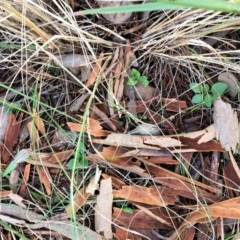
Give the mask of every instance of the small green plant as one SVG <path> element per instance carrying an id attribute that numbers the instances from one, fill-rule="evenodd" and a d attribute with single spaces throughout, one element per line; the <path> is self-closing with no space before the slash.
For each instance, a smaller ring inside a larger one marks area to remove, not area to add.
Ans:
<path id="1" fill-rule="evenodd" d="M 58 76 L 62 73 L 61 72 L 60 68 L 54 65 L 51 65 L 47 67 L 47 71 L 54 76 Z"/>
<path id="2" fill-rule="evenodd" d="M 146 87 L 147 85 L 148 87 L 149 82 L 147 77 L 145 76 L 141 76 L 140 72 L 136 69 L 134 67 L 131 71 L 131 76 L 128 81 L 127 84 L 131 86 L 133 86 L 140 82 L 141 84 L 142 82 L 142 85 Z"/>
<path id="3" fill-rule="evenodd" d="M 119 201 L 117 202 L 116 203 L 117 207 L 122 208 L 122 211 L 128 213 L 132 214 L 133 213 L 133 209 L 129 206 L 130 204 L 128 202 L 124 201 Z"/>
<path id="4" fill-rule="evenodd" d="M 74 154 L 73 152 L 74 158 L 70 159 L 67 165 L 68 169 L 74 169 L 74 165 L 77 167 L 83 168 L 87 168 L 88 166 L 88 160 L 87 160 L 85 151 L 86 151 L 85 145 L 83 141 L 81 141 L 79 145 L 79 150 L 78 154 L 75 150 Z M 78 159 L 78 160 L 76 164 L 74 164 L 75 160 L 76 154 Z"/>
<path id="5" fill-rule="evenodd" d="M 228 86 L 227 84 L 222 82 L 219 82 L 212 85 L 211 90 L 210 87 L 208 84 L 206 84 L 190 83 L 190 87 L 191 89 L 195 94 L 192 99 L 192 103 L 195 104 L 201 104 L 206 106 L 207 107 L 211 107 L 213 102 L 217 97 L 222 96 L 225 91 L 227 90 Z"/>

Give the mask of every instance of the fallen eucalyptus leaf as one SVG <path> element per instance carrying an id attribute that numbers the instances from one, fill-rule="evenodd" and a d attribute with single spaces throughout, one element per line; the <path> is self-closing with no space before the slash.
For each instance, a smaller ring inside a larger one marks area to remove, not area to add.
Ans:
<path id="1" fill-rule="evenodd" d="M 219 98 L 214 101 L 214 111 L 213 115 L 214 123 L 216 131 L 216 137 L 220 142 L 223 148 L 224 147 L 228 152 L 231 148 L 235 153 L 236 149 L 236 146 L 239 141 L 239 134 L 238 119 L 237 114 L 232 108 L 230 104 L 226 103 Z"/>
<path id="2" fill-rule="evenodd" d="M 201 137 L 198 141 L 197 143 L 199 144 L 208 142 L 209 141 L 213 140 L 216 136 L 216 132 L 214 124 L 212 124 L 206 128 L 202 130 L 197 131 L 184 134 L 182 135 L 185 137 L 191 138 L 193 139 L 197 138 L 201 136 Z"/>
<path id="3" fill-rule="evenodd" d="M 161 133 L 159 128 L 158 125 L 151 124 L 147 123 L 143 123 L 143 124 L 138 125 L 136 128 L 128 132 L 128 134 L 143 135 L 160 135 L 160 133 Z"/>

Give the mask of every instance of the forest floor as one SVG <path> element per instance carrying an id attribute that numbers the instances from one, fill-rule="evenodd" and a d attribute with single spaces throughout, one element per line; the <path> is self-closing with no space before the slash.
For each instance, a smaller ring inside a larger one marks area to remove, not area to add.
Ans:
<path id="1" fill-rule="evenodd" d="M 239 239 L 240 200 L 239 193 L 240 179 L 239 158 L 239 144 L 240 140 L 239 121 L 240 86 L 239 15 L 195 9 L 100 15 L 81 15 L 83 9 L 103 7 L 99 1 L 9 1 L 1 1 L 0 42 L 0 143 L 1 169 L 0 238 L 4 240 L 17 239 L 116 239 L 120 240 L 133 239 L 182 239 L 189 240 L 226 239 Z"/>

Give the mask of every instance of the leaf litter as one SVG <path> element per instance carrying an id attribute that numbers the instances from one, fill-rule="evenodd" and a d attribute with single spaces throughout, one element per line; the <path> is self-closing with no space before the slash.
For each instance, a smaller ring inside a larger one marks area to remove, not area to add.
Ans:
<path id="1" fill-rule="evenodd" d="M 138 13 L 98 15 L 91 18 L 76 15 L 76 19 L 70 19 L 72 12 L 64 13 L 65 19 L 61 21 L 58 14 L 59 6 L 53 7 L 57 17 L 48 10 L 42 14 L 42 9 L 33 2 L 29 5 L 38 18 L 37 22 L 33 14 L 23 16 L 29 29 L 34 29 L 35 36 L 31 35 L 29 39 L 37 38 L 35 52 L 29 52 L 27 46 L 23 49 L 28 57 L 28 64 L 21 65 L 25 60 L 18 58 L 18 53 L 11 49 L 13 56 L 7 54 L 9 61 L 18 59 L 20 68 L 15 64 L 8 73 L 3 70 L 3 75 L 12 80 L 10 74 L 16 75 L 16 81 L 13 85 L 14 92 L 10 92 L 11 85 L 7 79 L 1 93 L 1 99 L 24 102 L 21 108 L 16 108 L 9 115 L 7 107 L 2 107 L 1 128 L 1 146 L 0 146 L 2 178 L 0 217 L 3 222 L 10 224 L 13 229 L 21 228 L 21 232 L 30 236 L 29 229 L 36 235 L 44 234 L 43 229 L 48 229 L 48 234 L 58 234 L 69 239 L 142 239 L 146 238 L 151 239 L 192 239 L 202 232 L 210 239 L 217 237 L 225 237 L 235 230 L 223 228 L 223 224 L 240 218 L 238 208 L 239 203 L 238 188 L 240 181 L 239 159 L 238 154 L 239 132 L 238 111 L 234 102 L 238 94 L 238 86 L 236 68 L 233 62 L 228 62 L 227 68 L 223 64 L 226 52 L 222 53 L 219 47 L 222 40 L 218 41 L 208 49 L 214 57 L 202 54 L 206 67 L 204 76 L 196 67 L 199 63 L 199 59 L 185 51 L 189 48 L 189 43 L 194 43 L 197 52 L 204 54 L 203 31 L 212 32 L 209 22 L 213 20 L 223 28 L 235 27 L 234 17 L 225 25 L 219 19 L 227 17 L 218 13 L 211 13 L 200 10 L 186 10 L 185 14 L 153 13 L 143 23 Z M 212 117 L 210 109 L 191 108 L 191 92 L 187 87 L 192 81 L 203 81 L 212 84 L 206 76 L 214 73 L 219 76 L 217 80 L 228 83 L 229 91 L 224 97 L 215 100 Z M 133 67 L 151 81 L 146 87 L 139 83 L 132 87 L 127 84 Z M 21 5 L 4 2 L 2 6 L 7 10 L 4 14 L 12 10 L 17 16 L 6 16 L 2 21 L 20 21 Z M 63 96 L 64 101 L 59 106 L 51 105 L 52 88 Z M 72 1 L 73 9 L 102 6 L 103 1 L 90 1 L 82 7 Z M 49 26 L 54 23 L 58 25 L 53 32 L 44 25 L 38 28 L 39 19 L 49 19 Z M 193 27 L 188 23 L 200 21 L 197 15 L 201 15 L 201 25 Z M 29 80 L 27 84 L 21 82 L 18 71 Z M 126 3 L 110 1 L 103 4 L 118 5 Z M 5 22 L 8 30 L 12 31 L 14 25 Z M 23 128 L 28 133 L 23 136 L 20 132 Z M 189 24 L 187 29 L 183 28 L 183 23 Z M 226 50 L 231 52 L 231 43 Z M 19 37 L 22 33 L 15 29 Z M 84 20 L 86 25 L 79 27 Z M 222 74 L 217 73 L 221 67 Z M 41 93 L 49 91 L 50 95 Z M 50 50 L 44 47 L 49 44 Z M 190 15 L 193 21 L 189 21 Z"/>

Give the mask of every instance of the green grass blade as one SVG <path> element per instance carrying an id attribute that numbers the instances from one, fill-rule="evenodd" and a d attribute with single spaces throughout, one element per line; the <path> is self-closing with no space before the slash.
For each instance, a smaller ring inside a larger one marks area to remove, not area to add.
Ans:
<path id="1" fill-rule="evenodd" d="M 90 9 L 82 11 L 81 12 L 81 13 L 86 15 L 89 14 L 108 14 L 115 13 L 134 12 L 155 11 L 158 10 L 166 10 L 170 9 L 183 8 L 183 6 L 179 4 L 174 4 L 174 5 L 167 3 L 148 3 L 144 4 L 140 4 L 128 5 L 124 5 L 117 7 L 108 7 L 104 8 Z"/>
<path id="2" fill-rule="evenodd" d="M 164 0 L 157 0 L 157 3 L 156 1 L 151 3 L 142 4 L 124 5 L 116 7 L 111 7 L 92 9 L 81 11 L 82 14 L 108 14 L 112 13 L 135 12 L 153 11 L 160 10 L 170 10 L 188 8 L 199 8 L 208 10 L 212 10 L 225 12 L 240 13 L 240 4 L 238 3 L 234 3 L 228 2 L 221 0 L 210 0 L 212 1 L 206 0 L 197 1 L 187 0 L 178 0 L 174 1 Z"/>
<path id="3" fill-rule="evenodd" d="M 1 219 L 0 221 L 0 225 L 1 225 L 3 226 L 5 230 L 7 230 L 12 233 L 16 235 L 22 239 L 23 240 L 30 240 L 30 239 L 26 237 L 16 230 L 3 221 Z"/>

